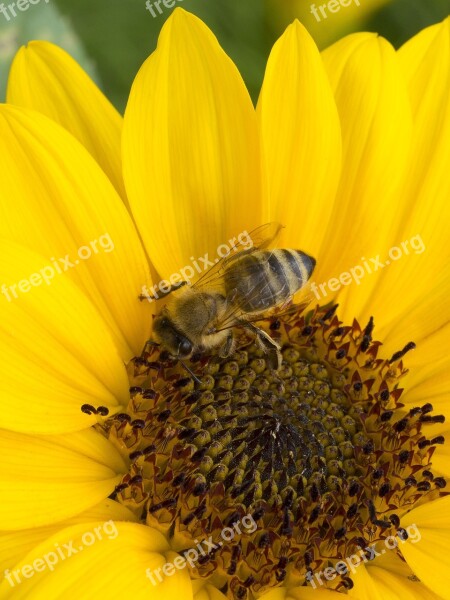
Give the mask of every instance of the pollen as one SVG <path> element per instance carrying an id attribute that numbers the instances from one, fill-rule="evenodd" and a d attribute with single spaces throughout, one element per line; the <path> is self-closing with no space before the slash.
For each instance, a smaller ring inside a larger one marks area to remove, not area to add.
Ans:
<path id="1" fill-rule="evenodd" d="M 356 319 L 350 327 L 342 324 L 329 306 L 304 314 L 295 312 L 261 324 L 282 347 L 282 366 L 277 372 L 269 368 L 263 350 L 244 334 L 233 357 L 195 356 L 189 364 L 197 379 L 188 376 L 182 365 L 161 354 L 155 346 L 144 356 L 129 362 L 130 401 L 126 411 L 107 419 L 101 429 L 123 454 L 130 466 L 112 496 L 135 512 L 142 523 L 157 528 L 167 536 L 173 549 L 185 557 L 193 578 L 209 578 L 228 598 L 249 600 L 277 586 L 306 586 L 312 575 L 356 553 L 363 560 L 365 547 L 392 536 L 405 537 L 400 518 L 417 503 L 444 494 L 445 480 L 430 471 L 431 457 L 443 437 L 426 435 L 431 424 L 444 421 L 428 403 L 409 410 L 401 403 L 400 379 L 407 373 L 402 360 L 414 346 L 411 342 L 388 359 L 378 358 L 382 345 L 373 339 L 373 319 L 362 329 Z M 350 574 L 340 569 L 339 575 L 325 585 L 342 593 L 353 586 Z M 399 545 L 393 551 L 402 554 Z"/>

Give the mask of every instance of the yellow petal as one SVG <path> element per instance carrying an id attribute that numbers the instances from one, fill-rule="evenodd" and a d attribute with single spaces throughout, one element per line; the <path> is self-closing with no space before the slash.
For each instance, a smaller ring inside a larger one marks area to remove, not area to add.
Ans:
<path id="1" fill-rule="evenodd" d="M 387 336 L 401 319 L 406 327 L 420 328 L 419 337 L 428 335 L 435 325 L 438 319 L 442 326 L 449 321 L 450 313 L 446 311 L 436 311 L 443 298 L 448 298 L 448 293 L 443 294 L 450 286 L 448 227 L 450 216 L 450 179 L 448 175 L 450 170 L 450 18 L 442 23 L 420 33 L 406 44 L 398 53 L 400 66 L 407 81 L 414 122 L 414 133 L 411 142 L 411 155 L 405 179 L 399 197 L 406 202 L 394 245 L 401 247 L 401 242 L 416 239 L 416 247 L 421 251 L 415 255 L 409 247 L 409 254 L 383 270 L 372 295 L 367 300 L 366 316 L 375 305 L 380 313 L 378 319 L 381 332 Z M 418 317 L 418 310 L 422 311 L 422 317 Z"/>
<path id="2" fill-rule="evenodd" d="M 450 600 L 450 559 L 448 549 L 448 541 L 450 533 L 450 495 L 416 507 L 402 518 L 402 526 L 419 532 L 415 539 L 420 539 L 415 543 L 406 542 L 402 545 L 401 550 L 408 564 L 421 581 L 441 598 L 445 600 Z"/>
<path id="3" fill-rule="evenodd" d="M 321 589 L 313 589 L 301 587 L 302 588 L 290 589 L 287 593 L 286 600 L 314 600 L 315 597 L 319 600 L 337 600 L 337 594 L 329 590 Z M 266 600 L 270 600 L 269 598 Z"/>
<path id="4" fill-rule="evenodd" d="M 400 48 L 398 53 L 402 68 L 408 82 L 412 84 L 416 78 L 421 65 L 427 60 L 426 56 L 430 49 L 430 47 L 436 40 L 436 38 L 442 30 L 442 23 L 437 23 L 422 30 L 410 39 Z M 420 97 L 414 94 L 411 99 L 412 99 L 417 110 Z M 444 28 L 447 22 L 444 20 Z"/>
<path id="5" fill-rule="evenodd" d="M 76 524 L 84 524 L 87 530 L 87 524 L 90 523 L 117 521 L 128 521 L 137 522 L 138 518 L 127 508 L 123 505 L 110 499 L 106 499 L 85 511 L 73 517 L 62 522 L 54 523 L 43 527 L 39 527 L 10 532 L 0 532 L 0 572 L 4 572 L 5 569 L 10 568 L 21 560 L 37 546 L 67 527 Z M 107 532 L 112 526 L 107 525 L 106 530 Z"/>
<path id="6" fill-rule="evenodd" d="M 114 341 L 123 359 L 127 360 L 141 351 L 150 329 L 148 312 L 137 299 L 141 286 L 149 281 L 146 259 L 130 216 L 110 182 L 86 150 L 67 132 L 48 118 L 28 109 L 2 105 L 0 109 L 0 188 L 3 199 L 1 205 L 0 236 L 16 241 L 47 257 L 41 268 L 58 277 L 70 277 L 86 293 L 111 330 Z"/>
<path id="7" fill-rule="evenodd" d="M 0 453 L 2 457 L 2 467 L 0 475 L 0 492 L 2 499 L 2 508 L 0 512 L 0 530 L 8 531 L 32 527 L 38 527 L 66 519 L 95 505 L 111 494 L 126 469 L 120 454 L 106 438 L 92 429 L 63 436 L 33 436 L 5 431 L 0 431 Z"/>
<path id="8" fill-rule="evenodd" d="M 354 585 L 349 593 L 349 597 L 359 600 L 415 600 L 419 598 L 427 600 L 440 600 L 441 596 L 435 594 L 415 578 L 411 568 L 392 552 L 383 547 L 383 543 L 379 542 L 375 546 L 375 551 L 382 553 L 385 549 L 385 554 L 368 563 L 361 563 L 354 569 L 356 573 L 349 573 Z M 405 545 L 400 541 L 401 550 Z M 404 542 L 407 544 L 412 542 Z"/>
<path id="9" fill-rule="evenodd" d="M 77 63 L 62 49 L 51 43 L 43 41 L 34 41 L 23 47 L 16 54 L 11 67 L 8 81 L 7 102 L 20 106 L 31 108 L 49 117 L 64 127 L 82 143 L 106 173 L 122 198 L 126 200 L 122 175 L 120 146 L 121 140 L 122 118 L 96 85 Z"/>
<path id="10" fill-rule="evenodd" d="M 275 44 L 269 58 L 257 110 L 261 133 L 263 154 L 269 191 L 269 198 L 264 220 L 281 222 L 286 226 L 279 244 L 286 247 L 300 247 L 315 256 L 319 254 L 331 213 L 340 174 L 341 162 L 341 140 L 339 120 L 332 92 L 320 55 L 312 38 L 299 22 L 295 21 Z"/>
<path id="11" fill-rule="evenodd" d="M 177 8 L 167 20 L 161 31 L 157 49 L 143 65 L 134 82 L 124 119 L 123 146 L 124 177 L 131 208 L 149 255 L 160 274 L 166 278 L 208 252 L 213 261 L 218 246 L 245 230 L 261 224 L 261 185 L 259 147 L 256 118 L 250 98 L 238 70 L 220 47 L 214 35 L 197 17 Z"/>
<path id="12" fill-rule="evenodd" d="M 197 579 L 192 581 L 193 595 L 194 600 L 226 600 L 226 596 L 215 587 L 202 580 Z"/>
<path id="13" fill-rule="evenodd" d="M 412 310 L 403 320 L 409 323 L 409 331 L 403 331 L 403 339 L 401 344 L 397 342 L 396 348 L 401 349 L 407 341 L 413 340 L 417 342 L 417 348 L 407 354 L 403 361 L 408 373 L 400 384 L 406 389 L 402 399 L 408 407 L 420 405 L 426 402 L 431 402 L 436 412 L 445 413 L 450 420 L 450 407 L 448 401 L 448 395 L 450 387 L 450 357 L 448 353 L 448 341 L 450 334 L 450 324 L 439 326 L 438 322 L 434 331 L 433 322 L 445 319 L 443 311 L 431 310 L 427 311 L 422 309 L 419 314 Z M 393 334 L 389 334 L 386 340 L 387 346 L 391 349 L 395 347 L 391 340 L 392 337 L 398 337 L 396 328 Z M 430 328 L 429 334 L 423 337 L 427 322 Z M 387 356 L 391 355 L 388 351 Z"/>
<path id="14" fill-rule="evenodd" d="M 280 588 L 276 588 L 271 590 L 262 595 L 263 600 L 286 600 L 291 599 L 297 596 L 292 596 L 289 592 L 291 591 L 287 588 L 284 587 Z M 306 592 L 305 596 L 308 597 L 308 592 L 314 591 L 316 590 L 311 590 L 306 588 L 302 588 L 302 593 Z M 310 597 L 313 598 L 312 594 Z M 303 595 L 300 597 L 303 598 Z M 319 597 L 323 597 L 322 595 Z"/>
<path id="15" fill-rule="evenodd" d="M 320 284 L 347 272 L 356 265 L 364 266 L 364 260 L 384 253 L 392 244 L 407 201 L 398 194 L 409 154 L 412 129 L 412 119 L 406 85 L 400 69 L 395 51 L 387 41 L 368 32 L 348 36 L 323 52 L 323 59 L 334 91 L 342 127 L 343 153 L 342 175 L 332 217 L 326 235 L 327 243 L 319 258 L 315 282 Z M 350 283 L 340 284 L 340 314 L 351 321 L 354 317 L 366 319 L 360 309 L 371 296 L 371 291 L 377 284 L 377 274 L 364 277 L 359 286 L 354 278 Z M 333 281 L 332 287 L 325 286 L 325 301 L 332 300 L 337 288 Z"/>
<path id="16" fill-rule="evenodd" d="M 450 480 L 450 432 L 449 421 L 448 396 L 447 398 L 447 423 L 442 425 L 440 428 L 433 428 L 430 433 L 428 427 L 425 432 L 428 439 L 438 435 L 444 437 L 445 441 L 444 445 L 438 445 L 431 459 L 431 470 L 435 476 L 443 476 L 447 481 L 447 488 Z"/>
<path id="17" fill-rule="evenodd" d="M 377 311 L 376 324 L 377 335 L 383 340 L 385 351 L 388 354 L 401 349 L 405 343 L 411 340 L 417 344 L 418 352 L 408 355 L 407 363 L 413 365 L 419 364 L 423 368 L 435 368 L 440 361 L 447 358 L 446 350 L 450 323 L 450 312 L 445 305 L 450 293 L 450 265 L 442 265 L 440 276 L 435 286 L 422 294 L 410 308 L 390 323 L 385 323 L 385 310 L 397 310 L 394 306 L 390 309 L 374 301 L 372 309 Z M 414 295 L 415 280 L 420 279 L 421 270 L 417 271 L 405 264 L 402 272 L 398 271 L 398 276 L 403 279 L 403 275 L 409 274 L 410 279 L 408 287 L 403 287 L 403 296 Z M 428 255 L 428 263 L 440 261 L 440 258 Z M 442 306 L 444 310 L 435 309 Z M 382 321 L 379 327 L 378 320 Z M 426 355 L 427 360 L 423 361 Z M 442 260 L 446 260 L 443 256 Z"/>
<path id="18" fill-rule="evenodd" d="M 434 374 L 425 369 L 427 375 L 421 380 L 420 375 L 419 366 L 416 368 L 419 373 L 415 378 L 416 370 L 411 368 L 403 383 L 401 384 L 405 386 L 405 393 L 401 400 L 410 408 L 413 406 L 419 406 L 426 402 L 430 402 L 434 408 L 434 413 L 443 413 L 446 417 L 448 423 L 450 420 L 450 408 L 448 400 L 449 388 L 449 361 L 446 361 L 441 364 L 442 369 Z M 425 361 L 426 353 L 422 353 L 422 357 Z M 419 381 L 414 385 L 415 380 Z"/>
<path id="19" fill-rule="evenodd" d="M 450 415 L 448 409 L 449 369 L 448 340 L 450 329 L 450 314 L 447 308 L 450 291 L 450 272 L 447 228 L 449 213 L 450 182 L 448 176 L 450 165 L 450 18 L 443 23 L 424 30 L 404 46 L 399 52 L 400 63 L 408 82 L 415 123 L 411 162 L 403 196 L 409 199 L 409 207 L 404 216 L 398 240 L 409 240 L 408 253 L 404 252 L 401 260 L 384 269 L 367 303 L 366 314 L 375 312 L 378 339 L 384 340 L 384 350 L 388 356 L 411 340 L 416 343 L 417 349 L 406 356 L 404 361 L 409 373 L 402 383 L 406 389 L 404 400 L 409 406 L 432 402 L 435 411 Z"/>
<path id="20" fill-rule="evenodd" d="M 336 600 L 338 596 L 336 592 L 321 588 L 316 585 L 316 588 L 303 586 L 296 588 L 288 588 L 284 587 L 273 589 L 257 597 L 263 600 L 314 600 L 315 597 L 318 600 Z M 224 600 L 226 597 L 214 587 L 210 585 L 202 580 L 194 580 L 192 584 L 194 592 L 194 600 Z"/>
<path id="21" fill-rule="evenodd" d="M 167 564 L 172 563 L 178 555 L 169 551 L 166 539 L 159 533 L 151 528 L 133 523 L 115 522 L 105 530 L 103 522 L 95 526 L 90 522 L 66 528 L 36 547 L 11 570 L 20 570 L 17 576 L 21 582 L 16 582 L 14 572 L 9 579 L 14 583 L 14 597 L 19 599 L 33 597 L 47 600 L 73 598 L 75 589 L 77 597 L 84 598 L 110 597 L 115 598 L 130 597 L 145 600 L 192 600 L 192 587 L 187 569 L 174 569 L 173 574 L 165 575 L 160 571 Z M 7 598 L 13 586 L 5 578 L 0 587 L 0 598 Z M 162 581 L 153 586 L 148 574 L 153 574 L 155 570 L 159 570 Z M 40 559 L 44 559 L 44 565 L 34 562 Z M 31 569 L 27 569 L 24 565 L 30 565 Z M 34 568 L 35 563 L 40 570 Z"/>
<path id="22" fill-rule="evenodd" d="M 46 283 L 38 269 L 47 263 L 45 257 L 35 254 L 16 244 L 0 241 L 0 279 L 2 296 L 0 300 L 0 360 L 1 364 L 0 393 L 3 400 L 0 416 L 0 427 L 27 433 L 65 433 L 87 428 L 97 422 L 96 416 L 88 416 L 79 410 L 84 403 L 107 407 L 114 413 L 129 399 L 127 374 L 108 327 L 92 304 L 70 279 L 61 275 Z"/>

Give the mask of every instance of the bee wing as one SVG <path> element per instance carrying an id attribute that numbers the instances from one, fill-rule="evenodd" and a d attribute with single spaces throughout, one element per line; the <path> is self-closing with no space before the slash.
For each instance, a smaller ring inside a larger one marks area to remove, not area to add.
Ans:
<path id="1" fill-rule="evenodd" d="M 251 323 L 261 321 L 268 318 L 285 316 L 305 311 L 315 299 L 312 291 L 308 288 L 309 284 L 306 284 L 302 291 L 298 300 L 294 305 L 293 300 L 294 296 L 291 296 L 280 305 L 276 305 L 270 310 L 266 310 L 259 313 L 249 313 L 242 311 L 239 306 L 236 306 L 231 299 L 221 321 L 217 331 L 229 329 L 238 325 L 240 320 Z M 259 294 L 264 293 L 264 289 L 261 285 L 252 293 L 251 297 L 258 297 Z"/>
<path id="2" fill-rule="evenodd" d="M 221 318 L 219 330 L 227 329 L 236 326 L 237 321 L 244 321 L 249 322 L 261 320 L 261 314 L 268 316 L 275 310 L 280 307 L 280 304 L 275 304 L 272 309 L 265 310 L 258 313 L 249 313 L 241 308 L 235 301 L 234 296 L 235 291 L 232 287 L 226 297 L 227 307 Z M 268 289 L 269 283 L 262 278 L 258 284 L 254 286 L 253 290 L 246 297 L 251 304 L 260 297 L 272 292 Z M 289 286 L 287 282 L 279 290 L 280 296 L 284 296 L 283 306 L 287 305 L 291 302 L 293 297 L 286 298 L 284 295 L 285 288 Z M 239 279 L 239 274 L 236 274 L 236 279 Z"/>
<path id="3" fill-rule="evenodd" d="M 268 248 L 278 235 L 283 227 L 280 223 L 272 222 L 260 226 L 249 233 L 248 235 L 253 245 L 248 249 L 248 243 L 241 242 L 232 247 L 227 254 L 221 258 L 203 275 L 191 286 L 198 290 L 202 290 L 208 288 L 213 288 L 219 291 L 223 288 L 223 278 L 225 271 L 234 259 L 243 255 L 243 253 L 250 254 L 259 250 Z"/>

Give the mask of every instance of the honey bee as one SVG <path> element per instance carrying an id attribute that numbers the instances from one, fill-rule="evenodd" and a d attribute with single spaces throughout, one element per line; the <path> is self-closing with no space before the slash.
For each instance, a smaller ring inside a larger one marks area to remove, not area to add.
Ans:
<path id="1" fill-rule="evenodd" d="M 251 333 L 267 355 L 269 366 L 277 371 L 281 365 L 281 353 L 279 345 L 265 331 L 254 324 L 277 309 L 288 305 L 296 293 L 304 286 L 311 275 L 316 263 L 315 259 L 300 250 L 288 249 L 267 249 L 283 227 L 276 223 L 269 223 L 254 230 L 249 235 L 253 243 L 252 247 L 235 246 L 191 286 L 181 281 L 169 291 L 180 288 L 179 293 L 154 317 L 152 342 L 161 345 L 172 357 L 182 361 L 195 353 L 216 350 L 221 357 L 227 357 L 233 354 L 235 347 L 234 328 L 241 328 Z M 140 299 L 154 299 L 149 296 L 141 295 Z"/>

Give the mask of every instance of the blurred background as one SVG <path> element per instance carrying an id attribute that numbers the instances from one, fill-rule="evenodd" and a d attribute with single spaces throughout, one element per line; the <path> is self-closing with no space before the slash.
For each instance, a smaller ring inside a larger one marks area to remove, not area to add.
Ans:
<path id="1" fill-rule="evenodd" d="M 257 99 L 267 57 L 274 42 L 294 18 L 299 18 L 312 35 L 321 50 L 349 32 L 362 30 L 378 32 L 397 47 L 421 29 L 446 17 L 450 12 L 450 0 L 345 0 L 348 6 L 340 6 L 338 0 L 319 0 L 314 4 L 309 0 L 164 0 L 168 7 L 173 2 L 174 8 L 167 8 L 162 1 L 156 6 L 153 0 L 136 0 L 15 0 L 7 0 L 0 8 L 0 96 L 4 100 L 8 70 L 13 56 L 19 46 L 33 39 L 45 39 L 60 45 L 76 58 L 121 112 L 123 112 L 132 80 L 143 61 L 155 48 L 158 34 L 164 22 L 176 6 L 182 7 L 201 17 L 212 29 L 226 51 L 238 66 L 254 100 Z M 331 3 L 331 9 L 318 7 Z"/>

